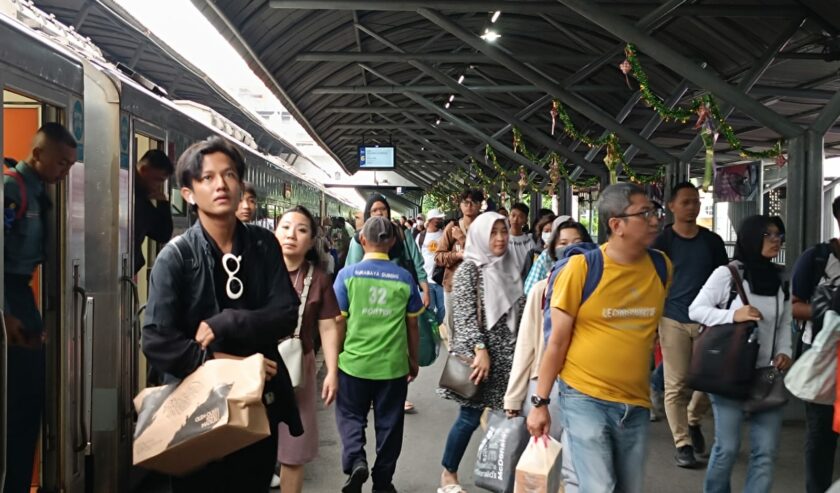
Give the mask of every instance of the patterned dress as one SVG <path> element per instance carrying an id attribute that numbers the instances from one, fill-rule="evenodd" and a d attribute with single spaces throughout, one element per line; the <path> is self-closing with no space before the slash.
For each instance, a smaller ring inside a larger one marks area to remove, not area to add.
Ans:
<path id="1" fill-rule="evenodd" d="M 489 378 L 482 383 L 476 396 L 472 400 L 467 400 L 446 389 L 439 388 L 437 392 L 441 397 L 458 402 L 461 406 L 481 408 L 503 409 L 505 392 L 507 388 L 517 337 L 517 333 L 511 333 L 507 323 L 507 315 L 503 316 L 492 328 L 486 330 L 486 317 L 482 317 L 485 326 L 479 327 L 477 313 L 478 308 L 477 295 L 481 297 L 483 306 L 484 294 L 482 273 L 475 263 L 466 260 L 460 265 L 453 278 L 452 302 L 454 326 L 454 331 L 451 341 L 451 351 L 456 354 L 467 356 L 471 359 L 475 357 L 474 347 L 481 341 L 486 345 L 491 360 Z M 517 329 L 522 317 L 525 301 L 524 295 L 516 301 Z M 506 289 L 503 285 L 497 289 Z"/>

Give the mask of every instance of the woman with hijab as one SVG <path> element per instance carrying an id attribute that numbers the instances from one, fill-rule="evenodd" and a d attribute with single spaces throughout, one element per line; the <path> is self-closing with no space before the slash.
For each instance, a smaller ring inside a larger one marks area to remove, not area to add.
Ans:
<path id="1" fill-rule="evenodd" d="M 783 372 L 791 366 L 792 343 L 790 330 L 791 316 L 791 304 L 783 278 L 783 269 L 771 261 L 778 255 L 784 240 L 784 225 L 779 217 L 752 216 L 745 219 L 738 232 L 733 265 L 737 267 L 749 304 L 744 306 L 738 296 L 732 297 L 732 276 L 727 265 L 718 267 L 711 275 L 689 308 L 690 319 L 709 327 L 734 322 L 756 321 L 759 349 L 756 367 L 765 367 L 771 364 Z M 704 493 L 729 492 L 732 470 L 740 449 L 741 426 L 745 421 L 749 422 L 750 452 L 745 491 L 768 491 L 772 489 L 773 469 L 781 432 L 783 407 L 752 413 L 747 417 L 743 409 L 743 402 L 710 393 L 713 406 L 715 423 L 715 439 L 705 478 Z"/>
<path id="2" fill-rule="evenodd" d="M 463 261 L 453 277 L 453 311 L 454 331 L 450 344 L 451 352 L 468 357 L 473 360 L 471 380 L 479 386 L 477 395 L 468 401 L 446 389 L 437 389 L 440 396 L 460 404 L 460 412 L 448 435 L 442 461 L 443 469 L 439 493 L 462 493 L 457 473 L 461 461 L 473 433 L 478 426 L 484 408 L 503 410 L 504 397 L 511 368 L 517 333 L 525 301 L 521 286 L 519 268 L 514 257 L 508 251 L 509 230 L 506 217 L 494 212 L 486 212 L 475 219 L 467 234 Z"/>

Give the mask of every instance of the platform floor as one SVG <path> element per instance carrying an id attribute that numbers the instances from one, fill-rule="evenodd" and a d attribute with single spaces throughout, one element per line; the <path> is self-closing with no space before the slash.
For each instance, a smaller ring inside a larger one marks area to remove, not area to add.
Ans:
<path id="1" fill-rule="evenodd" d="M 450 427 L 457 414 L 457 407 L 454 403 L 440 399 L 435 392 L 437 380 L 442 370 L 442 357 L 434 366 L 422 369 L 418 380 L 410 386 L 409 397 L 417 405 L 418 413 L 406 417 L 405 440 L 394 483 L 400 493 L 435 493 L 441 470 L 440 461 L 445 440 Z M 680 469 L 673 465 L 674 450 L 668 426 L 665 421 L 650 424 L 650 450 L 645 469 L 645 491 L 649 493 L 690 493 L 702 491 L 704 469 L 690 470 Z M 340 442 L 337 434 L 332 408 L 319 407 L 319 416 L 321 452 L 320 458 L 306 468 L 305 492 L 320 493 L 338 493 L 345 479 L 340 467 Z M 773 493 L 804 492 L 804 461 L 803 457 L 804 423 L 800 418 L 785 421 L 779 456 L 776 465 Z M 470 443 L 461 467 L 462 486 L 470 493 L 483 491 L 473 486 L 472 464 L 481 438 L 478 430 Z M 733 491 L 742 491 L 746 464 L 746 437 L 743 442 L 741 455 L 733 475 Z M 372 465 L 374 458 L 374 442 L 372 416 L 368 431 L 368 460 Z M 159 483 L 153 486 L 148 482 L 136 491 L 162 493 L 167 490 Z M 709 420 L 703 427 L 710 445 L 713 438 L 713 423 Z M 368 492 L 371 485 L 369 481 L 363 490 Z M 801 403 L 790 403 L 789 406 L 801 406 Z M 840 465 L 834 470 L 840 474 Z M 790 411 L 791 415 L 802 414 Z"/>

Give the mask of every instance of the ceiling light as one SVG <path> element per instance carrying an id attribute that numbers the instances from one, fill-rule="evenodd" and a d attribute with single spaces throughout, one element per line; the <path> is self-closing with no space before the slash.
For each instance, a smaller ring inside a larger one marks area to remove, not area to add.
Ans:
<path id="1" fill-rule="evenodd" d="M 444 106 L 447 110 L 450 107 L 450 103 L 448 101 Z"/>
<path id="2" fill-rule="evenodd" d="M 501 14 L 501 11 L 495 11 L 491 18 L 491 23 L 495 23 L 497 21 Z"/>
<path id="3" fill-rule="evenodd" d="M 491 43 L 501 37 L 502 36 L 494 31 L 487 29 L 484 34 L 480 36 L 480 37 L 486 41 Z"/>
<path id="4" fill-rule="evenodd" d="M 442 121 L 438 118 L 436 121 L 436 125 L 439 125 L 441 122 Z"/>
<path id="5" fill-rule="evenodd" d="M 465 78 L 465 76 L 464 75 L 460 75 L 460 77 L 458 79 L 458 84 L 462 84 L 464 82 Z"/>
<path id="6" fill-rule="evenodd" d="M 455 98 L 455 97 L 454 93 L 453 95 L 450 95 L 449 102 L 453 102 Z"/>

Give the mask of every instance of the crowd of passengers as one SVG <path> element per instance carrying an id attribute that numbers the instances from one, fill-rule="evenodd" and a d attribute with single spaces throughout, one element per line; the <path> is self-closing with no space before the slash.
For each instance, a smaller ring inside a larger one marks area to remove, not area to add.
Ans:
<path id="1" fill-rule="evenodd" d="M 318 456 L 317 400 L 333 405 L 342 447 L 343 493 L 358 493 L 371 477 L 373 492 L 395 492 L 394 477 L 402 446 L 405 415 L 415 411 L 407 387 L 418 375 L 418 315 L 429 309 L 441 326 L 451 352 L 469 358 L 477 394 L 467 399 L 447 388 L 437 393 L 461 408 L 443 445 L 439 493 L 463 493 L 457 471 L 485 409 L 504 411 L 508 417 L 527 416 L 527 428 L 534 437 L 550 435 L 563 443 L 562 473 L 567 491 L 642 493 L 649 424 L 663 409 L 674 439 L 676 467 L 706 467 L 704 492 L 730 492 L 732 470 L 739 453 L 742 425 L 749 426 L 749 455 L 744 492 L 770 492 L 781 433 L 783 406 L 747 414 L 739 400 L 694 391 L 686 384 L 693 344 L 703 326 L 756 321 L 760 349 L 757 365 L 789 369 L 793 356 L 792 318 L 805 322 L 812 316 L 809 301 L 816 287 L 840 278 L 837 243 L 815 245 L 801 254 L 789 283 L 782 268 L 773 262 L 784 244 L 785 228 L 780 217 L 750 216 L 741 222 L 731 263 L 721 237 L 697 224 L 701 196 L 691 183 L 676 184 L 666 202 L 674 223 L 662 227 L 664 211 L 633 183 L 609 185 L 600 195 L 598 214 L 609 236 L 598 246 L 581 224 L 543 209 L 529 229 L 529 208 L 521 203 L 496 211 L 479 190 L 464 190 L 458 220 L 447 221 L 437 208 L 418 218 L 393 221 L 389 202 L 380 195 L 371 196 L 353 228 L 341 218 L 320 222 L 304 206 L 293 207 L 272 221 L 255 224 L 257 193 L 244 179 L 246 163 L 240 151 L 222 138 L 212 137 L 188 147 L 174 166 L 162 151 L 150 151 L 137 163 L 135 178 L 135 274 L 145 264 L 140 246 L 146 237 L 166 244 L 152 266 L 141 348 L 163 384 L 185 378 L 210 358 L 241 359 L 260 352 L 265 358 L 267 408 L 271 436 L 171 482 L 172 492 L 266 491 L 279 485 L 284 493 L 303 491 L 303 468 Z M 49 123 L 37 131 L 29 157 L 4 169 L 4 318 L 10 344 L 8 370 L 9 409 L 7 447 L 11 450 L 5 492 L 27 492 L 44 401 L 44 328 L 30 284 L 33 271 L 45 258 L 48 187 L 64 179 L 76 159 L 76 141 L 61 125 Z M 833 406 L 806 404 L 805 492 L 822 493 L 831 486 L 837 436 L 832 430 Z M 186 232 L 169 242 L 173 227 L 163 186 L 173 175 L 197 219 Z M 304 347 L 305 384 L 295 392 L 276 343 L 298 330 Z M 376 433 L 376 459 L 371 469 L 365 454 L 365 428 L 372 408 Z M 700 426 L 710 409 L 714 417 L 714 439 L 709 447 Z M 749 305 L 733 295 L 731 265 L 739 274 Z M 325 376 L 318 380 L 315 353 L 322 350 Z M 804 322 L 804 349 L 814 340 L 810 324 Z M 550 332 L 544 338 L 544 309 L 550 308 Z M 655 346 L 661 346 L 661 364 L 653 366 Z M 840 198 L 833 203 L 833 214 L 840 222 Z M 568 257 L 562 270 L 551 267 Z"/>

